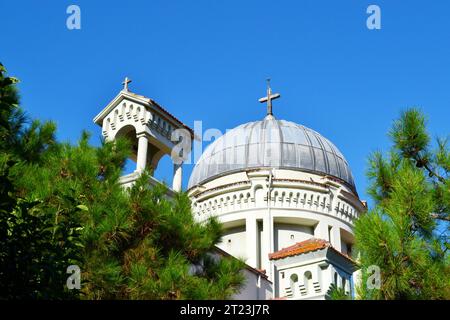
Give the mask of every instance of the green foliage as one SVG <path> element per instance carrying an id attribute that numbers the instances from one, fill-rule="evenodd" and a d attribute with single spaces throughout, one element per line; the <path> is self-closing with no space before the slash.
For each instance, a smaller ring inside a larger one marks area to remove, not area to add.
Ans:
<path id="1" fill-rule="evenodd" d="M 390 135 L 397 149 L 404 159 L 410 159 L 420 155 L 426 155 L 429 142 L 430 142 L 430 138 L 426 130 L 426 123 L 425 116 L 417 109 L 410 109 L 410 110 L 403 112 L 400 118 L 394 122 L 393 126 L 390 132 Z"/>
<path id="2" fill-rule="evenodd" d="M 327 293 L 327 296 L 332 300 L 351 300 L 351 296 L 348 294 L 346 294 L 345 290 L 342 288 L 340 288 L 334 284 L 331 284 L 329 289 Z"/>
<path id="3" fill-rule="evenodd" d="M 400 119 L 394 122 L 390 135 L 394 143 L 391 152 L 385 156 L 378 151 L 369 158 L 368 176 L 371 182 L 368 192 L 374 199 L 375 207 L 360 218 L 355 224 L 356 247 L 363 274 L 361 285 L 358 291 L 360 297 L 366 299 L 450 299 L 450 275 L 448 250 L 448 223 L 450 200 L 449 158 L 450 153 L 445 140 L 438 140 L 436 151 L 431 150 L 430 138 L 426 130 L 425 118 L 419 110 L 412 109 L 402 113 Z M 381 288 L 372 290 L 368 289 L 366 283 L 367 279 L 366 270 L 371 265 L 379 266 L 381 270 Z"/>
<path id="4" fill-rule="evenodd" d="M 95 199 L 88 205 L 92 213 L 88 221 L 84 236 L 86 240 L 85 255 L 85 271 L 82 276 L 87 280 L 82 290 L 87 298 L 96 299 L 223 299 L 228 298 L 240 288 L 243 278 L 241 271 L 243 263 L 232 258 L 212 259 L 212 252 L 221 235 L 220 224 L 213 218 L 203 225 L 194 221 L 189 200 L 185 193 L 176 194 L 173 201 L 166 196 L 168 190 L 161 184 L 152 188 L 148 187 L 149 175 L 143 174 L 129 191 L 128 195 L 122 192 L 111 191 L 118 185 L 102 183 L 105 188 L 100 196 L 103 200 L 101 204 Z"/>
<path id="5" fill-rule="evenodd" d="M 50 122 L 42 123 L 35 121 L 27 126 L 27 119 L 19 106 L 19 100 L 15 85 L 19 80 L 6 76 L 6 69 L 0 63 L 0 299 L 38 298 L 59 299 L 70 298 L 75 295 L 64 288 L 66 277 L 66 267 L 79 261 L 79 225 L 77 201 L 66 194 L 55 194 L 54 198 L 59 200 L 59 206 L 55 207 L 39 198 L 23 191 L 22 184 L 29 177 L 25 174 L 32 168 L 37 169 L 55 145 L 54 135 L 55 125 Z"/>
<path id="6" fill-rule="evenodd" d="M 102 141 L 100 148 L 89 145 L 89 135 L 84 131 L 76 145 L 56 142 L 54 135 L 55 125 L 50 122 L 29 121 L 19 107 L 18 96 L 14 86 L 16 79 L 4 77 L 4 67 L 0 65 L 1 74 L 0 83 L 0 219 L 0 299 L 23 298 L 64 299 L 76 298 L 99 299 L 227 299 L 238 290 L 243 282 L 243 262 L 227 257 L 219 259 L 214 255 L 215 245 L 221 237 L 221 226 L 215 218 L 201 224 L 194 220 L 188 195 L 179 192 L 172 198 L 167 197 L 168 189 L 163 185 L 149 186 L 149 174 L 144 173 L 131 189 L 126 192 L 118 182 L 130 149 L 129 141 L 117 139 L 114 143 Z M 81 291 L 66 289 L 67 267 L 74 264 L 81 267 Z"/>

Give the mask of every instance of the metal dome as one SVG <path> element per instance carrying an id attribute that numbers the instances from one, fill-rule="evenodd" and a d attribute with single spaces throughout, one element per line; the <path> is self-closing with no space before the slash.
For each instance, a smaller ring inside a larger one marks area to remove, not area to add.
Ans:
<path id="1" fill-rule="evenodd" d="M 347 162 L 342 154 L 333 143 L 316 132 L 304 126 L 288 121 L 275 119 L 271 116 L 267 116 L 264 120 L 247 123 L 232 129 L 209 145 L 195 166 L 189 180 L 188 189 L 220 176 L 239 171 L 255 168 L 284 168 L 334 176 L 341 179 L 355 189 L 354 180 Z"/>

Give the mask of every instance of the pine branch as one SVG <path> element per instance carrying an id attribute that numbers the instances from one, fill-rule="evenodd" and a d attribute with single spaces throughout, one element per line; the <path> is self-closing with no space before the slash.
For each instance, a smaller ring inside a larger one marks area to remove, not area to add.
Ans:
<path id="1" fill-rule="evenodd" d="M 446 181 L 446 179 L 438 174 L 431 168 L 430 167 L 425 160 L 421 159 L 418 155 L 417 158 L 415 160 L 419 167 L 421 167 L 425 168 L 428 173 L 429 177 L 436 177 L 441 183 L 445 183 Z"/>
<path id="2" fill-rule="evenodd" d="M 444 214 L 431 213 L 431 217 L 434 219 L 445 221 L 450 221 L 450 217 L 447 214 L 443 215 Z"/>

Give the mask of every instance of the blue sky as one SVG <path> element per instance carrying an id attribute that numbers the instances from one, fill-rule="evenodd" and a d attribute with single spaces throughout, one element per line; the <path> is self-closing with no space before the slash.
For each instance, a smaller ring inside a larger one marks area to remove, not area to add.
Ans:
<path id="1" fill-rule="evenodd" d="M 365 199 L 367 156 L 373 151 L 380 149 L 387 150 L 389 143 L 386 133 L 401 110 L 413 106 L 420 106 L 428 116 L 432 136 L 448 135 L 450 112 L 450 1 L 351 0 L 269 1 L 264 0 L 120 1 L 90 1 L 84 0 L 60 1 L 12 1 L 0 0 L 0 60 L 12 74 L 21 79 L 22 105 L 31 116 L 55 121 L 58 125 L 58 138 L 75 142 L 84 128 L 93 133 L 92 142 L 98 144 L 101 131 L 92 122 L 92 118 L 117 94 L 126 75 L 133 79 L 131 91 L 153 98 L 188 125 L 193 125 L 194 120 L 203 120 L 203 128 L 218 128 L 224 131 L 245 122 L 262 119 L 266 108 L 256 100 L 265 94 L 265 79 L 271 76 L 273 89 L 283 96 L 273 104 L 276 117 L 303 124 L 319 132 L 335 143 L 346 157 L 352 169 L 361 198 Z M 81 7 L 81 30 L 67 30 L 66 25 L 66 9 L 71 3 Z M 371 3 L 381 7 L 382 30 L 370 30 L 366 28 L 367 8 Z M 160 165 L 157 176 L 169 180 L 172 168 L 167 158 Z M 186 185 L 191 169 L 189 165 L 184 174 Z"/>

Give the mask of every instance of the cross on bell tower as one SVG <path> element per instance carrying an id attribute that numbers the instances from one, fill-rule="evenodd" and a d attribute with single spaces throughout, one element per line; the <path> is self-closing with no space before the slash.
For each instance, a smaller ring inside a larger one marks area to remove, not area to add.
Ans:
<path id="1" fill-rule="evenodd" d="M 132 80 L 127 77 L 125 77 L 124 81 L 122 83 L 124 86 L 123 90 L 125 91 L 129 91 L 128 88 L 128 84 L 132 82 Z"/>
<path id="2" fill-rule="evenodd" d="M 268 78 L 267 81 L 267 96 L 260 98 L 258 101 L 261 103 L 267 102 L 267 116 L 272 117 L 273 117 L 272 106 L 272 100 L 274 100 L 279 98 L 282 96 L 278 93 L 272 94 L 272 91 L 270 85 L 270 78 Z"/>

